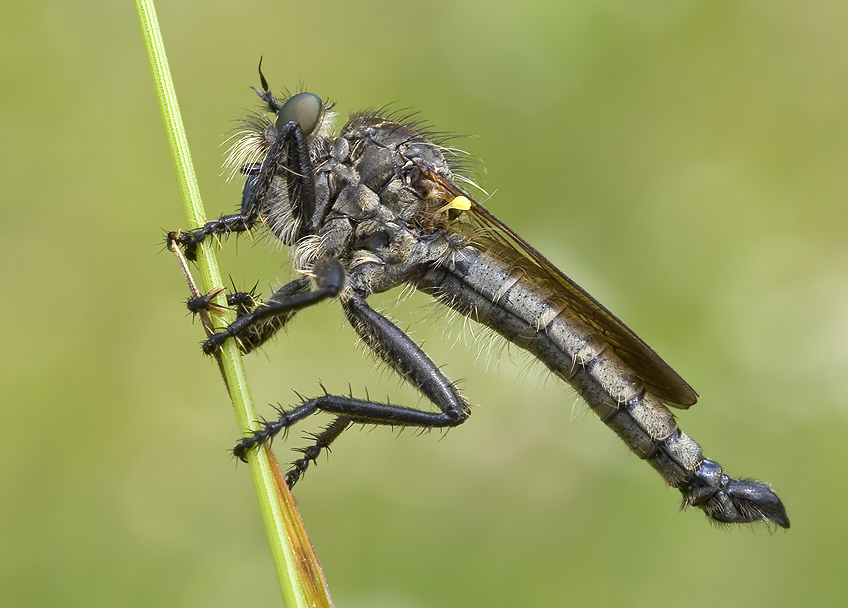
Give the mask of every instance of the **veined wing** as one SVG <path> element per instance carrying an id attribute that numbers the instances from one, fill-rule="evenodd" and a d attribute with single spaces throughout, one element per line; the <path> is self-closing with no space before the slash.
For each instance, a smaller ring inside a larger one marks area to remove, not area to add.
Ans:
<path id="1" fill-rule="evenodd" d="M 447 202 L 463 196 L 462 205 L 450 205 L 464 210 L 462 217 L 476 225 L 475 233 L 496 244 L 500 255 L 514 256 L 516 265 L 541 279 L 572 312 L 591 327 L 595 328 L 617 355 L 640 376 L 645 385 L 662 400 L 670 405 L 686 409 L 697 401 L 697 393 L 644 341 L 605 307 L 555 266 L 533 247 L 450 180 L 431 172 L 428 177 L 445 189 Z"/>

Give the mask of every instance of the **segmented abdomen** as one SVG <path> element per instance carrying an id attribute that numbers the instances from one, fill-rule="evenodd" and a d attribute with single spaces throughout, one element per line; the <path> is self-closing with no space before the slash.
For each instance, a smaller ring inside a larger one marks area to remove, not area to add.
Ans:
<path id="1" fill-rule="evenodd" d="M 573 386 L 590 407 L 639 457 L 648 461 L 670 485 L 677 487 L 690 481 L 704 459 L 699 445 L 678 429 L 674 416 L 660 400 L 646 389 L 642 381 L 605 342 L 602 335 L 579 318 L 552 293 L 537 284 L 522 269 L 468 246 L 454 252 L 441 268 L 428 272 L 419 287 L 465 315 L 491 328 L 513 343 L 527 350 Z"/>

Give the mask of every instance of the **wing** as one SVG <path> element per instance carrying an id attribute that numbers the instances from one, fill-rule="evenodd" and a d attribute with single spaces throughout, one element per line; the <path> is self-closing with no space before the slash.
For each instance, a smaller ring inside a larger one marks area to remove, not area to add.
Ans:
<path id="1" fill-rule="evenodd" d="M 448 202 L 463 196 L 462 203 L 450 206 L 465 211 L 462 218 L 475 224 L 475 232 L 496 243 L 498 248 L 515 256 L 531 268 L 534 273 L 543 278 L 547 286 L 554 291 L 577 316 L 600 333 L 607 343 L 622 360 L 636 372 L 651 391 L 669 405 L 685 409 L 697 402 L 698 395 L 652 348 L 599 302 L 557 268 L 540 253 L 481 205 L 472 199 L 454 183 L 443 176 L 431 172 L 429 178 L 441 186 L 446 192 Z"/>

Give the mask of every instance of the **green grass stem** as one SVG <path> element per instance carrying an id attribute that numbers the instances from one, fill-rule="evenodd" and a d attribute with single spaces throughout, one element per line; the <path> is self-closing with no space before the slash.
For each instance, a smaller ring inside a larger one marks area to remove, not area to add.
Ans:
<path id="1" fill-rule="evenodd" d="M 203 225 L 206 219 L 172 80 L 154 6 L 152 0 L 135 0 L 171 151 L 183 196 L 186 214 L 191 227 L 195 228 Z M 303 591 L 304 585 L 291 547 L 277 493 L 272 469 L 265 450 L 252 450 L 248 458 L 284 601 L 288 608 L 304 608 L 308 605 Z M 220 355 L 223 369 L 240 429 L 244 434 L 255 427 L 256 415 L 240 353 L 234 340 L 227 340 Z M 202 275 L 203 285 L 207 292 L 223 283 L 212 248 L 203 243 L 198 255 L 198 267 Z M 226 323 L 234 321 L 234 312 L 216 320 Z"/>

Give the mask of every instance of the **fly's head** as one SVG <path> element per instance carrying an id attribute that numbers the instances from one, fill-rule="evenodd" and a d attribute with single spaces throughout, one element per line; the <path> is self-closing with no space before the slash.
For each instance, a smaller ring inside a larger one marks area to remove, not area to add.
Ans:
<path id="1" fill-rule="evenodd" d="M 331 130 L 335 115 L 332 104 L 323 101 L 315 94 L 308 92 L 291 94 L 286 91 L 279 99 L 271 93 L 260 68 L 262 89 L 254 89 L 264 103 L 265 111 L 247 114 L 234 134 L 225 164 L 230 170 L 230 179 L 238 172 L 246 176 L 241 205 L 241 213 L 255 212 L 285 244 L 290 245 L 315 229 L 310 223 L 315 213 L 315 198 L 313 193 L 303 191 L 309 188 L 313 175 L 303 175 L 304 160 L 309 160 L 314 166 L 321 141 L 326 138 Z"/>

